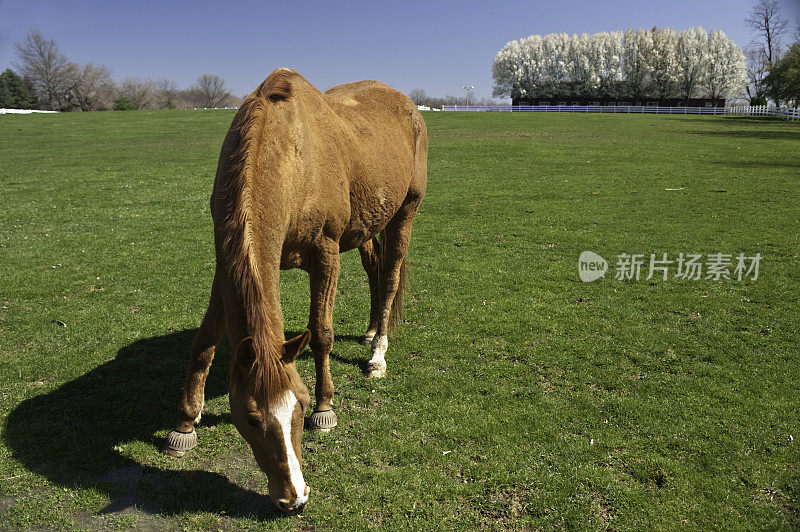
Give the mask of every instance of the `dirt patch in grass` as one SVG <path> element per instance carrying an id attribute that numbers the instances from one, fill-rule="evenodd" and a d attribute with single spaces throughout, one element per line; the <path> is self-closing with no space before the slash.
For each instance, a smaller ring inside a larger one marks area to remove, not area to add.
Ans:
<path id="1" fill-rule="evenodd" d="M 528 513 L 533 487 L 520 487 L 518 488 L 508 488 L 497 491 L 485 490 L 484 495 L 485 504 L 481 509 L 479 513 L 486 518 L 486 521 L 501 528 L 510 528 L 515 519 Z"/>
<path id="2" fill-rule="evenodd" d="M 142 511 L 135 508 L 129 508 L 122 512 L 93 516 L 82 514 L 74 514 L 69 517 L 77 528 L 88 530 L 97 530 L 134 529 L 147 532 L 163 530 L 163 524 L 159 524 L 159 519 Z"/>
<path id="3" fill-rule="evenodd" d="M 616 513 L 616 509 L 612 503 L 603 493 L 597 492 L 590 493 L 590 506 L 592 514 L 598 516 L 603 523 L 607 524 L 612 521 Z"/>
<path id="4" fill-rule="evenodd" d="M 797 500 L 792 500 L 791 494 L 776 488 L 761 488 L 755 499 L 764 501 L 777 508 L 780 512 L 784 520 L 784 524 L 788 524 L 796 527 L 800 526 L 800 507 Z"/>

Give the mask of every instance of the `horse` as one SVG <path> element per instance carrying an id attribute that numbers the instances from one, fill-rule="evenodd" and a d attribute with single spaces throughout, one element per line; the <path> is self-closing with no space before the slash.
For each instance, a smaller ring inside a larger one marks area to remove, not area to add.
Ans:
<path id="1" fill-rule="evenodd" d="M 191 347 L 189 367 L 174 429 L 168 436 L 164 452 L 179 457 L 198 444 L 194 426 L 199 423 L 204 403 L 204 385 L 217 347 L 224 330 L 233 349 L 228 385 L 232 422 L 251 448 L 259 467 L 267 476 L 270 497 L 279 510 L 290 515 L 303 510 L 310 492 L 301 470 L 301 438 L 310 396 L 295 367 L 295 359 L 310 344 L 315 359 L 315 408 L 307 423 L 312 430 L 328 431 L 338 424 L 333 408 L 334 389 L 328 361 L 334 340 L 332 314 L 339 270 L 339 254 L 358 247 L 370 286 L 370 318 L 361 342 L 372 347 L 366 377 L 386 377 L 387 332 L 401 312 L 407 253 L 412 222 L 425 192 L 427 177 L 427 129 L 418 108 L 403 94 L 377 81 L 361 81 L 336 86 L 322 94 L 295 70 L 284 68 L 273 71 L 242 103 L 222 144 L 210 205 L 214 228 L 216 266 L 208 307 Z M 309 273 L 310 313 L 306 331 L 286 341 L 279 295 L 279 270 L 299 267 Z"/>

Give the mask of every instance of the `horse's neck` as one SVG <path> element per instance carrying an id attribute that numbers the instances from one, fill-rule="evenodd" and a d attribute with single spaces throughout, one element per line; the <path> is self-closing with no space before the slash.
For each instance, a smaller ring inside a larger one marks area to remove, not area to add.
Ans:
<path id="1" fill-rule="evenodd" d="M 282 341 L 284 333 L 283 326 L 283 317 L 280 304 L 279 285 L 281 255 L 285 238 L 285 229 L 284 210 L 286 203 L 279 195 L 286 188 L 273 181 L 277 176 L 259 172 L 250 175 L 260 177 L 248 184 L 252 194 L 249 213 L 252 244 L 251 258 L 254 262 L 257 279 L 262 294 L 263 310 L 268 319 L 272 335 Z"/>
<path id="2" fill-rule="evenodd" d="M 269 151 L 250 144 L 251 149 L 243 156 L 243 170 L 232 178 L 234 195 L 235 227 L 230 228 L 239 234 L 237 239 L 241 245 L 234 253 L 250 262 L 249 267 L 242 270 L 252 275 L 251 283 L 244 289 L 253 288 L 260 294 L 257 298 L 246 298 L 250 304 L 259 306 L 256 318 L 257 323 L 248 323 L 248 329 L 259 328 L 273 338 L 283 340 L 283 318 L 280 306 L 279 286 L 280 263 L 285 231 L 285 209 L 290 208 L 283 197 L 287 188 L 280 183 L 281 176 L 273 170 L 275 166 Z M 246 314 L 252 318 L 254 309 L 246 309 Z M 271 331 L 264 331 L 268 326 Z"/>
<path id="3" fill-rule="evenodd" d="M 267 318 L 267 326 L 271 329 L 270 332 L 272 336 L 282 341 L 284 332 L 283 325 L 283 317 L 280 302 L 279 288 L 280 262 L 280 252 L 277 253 L 277 259 L 272 258 L 274 255 L 271 249 L 269 255 L 269 260 L 259 259 L 258 271 L 263 303 L 263 311 Z"/>

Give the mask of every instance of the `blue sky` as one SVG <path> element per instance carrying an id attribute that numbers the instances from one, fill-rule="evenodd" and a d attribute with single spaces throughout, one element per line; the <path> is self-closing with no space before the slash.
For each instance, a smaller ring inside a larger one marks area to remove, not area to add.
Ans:
<path id="1" fill-rule="evenodd" d="M 491 96 L 492 84 L 490 69 L 496 52 L 508 41 L 533 34 L 593 32 L 638 27 L 664 26 L 679 29 L 700 25 L 707 29 L 721 29 L 742 47 L 752 38 L 743 21 L 754 0 L 674 0 L 654 2 L 647 0 L 607 2 L 591 0 L 480 2 L 471 0 L 436 2 L 399 1 L 213 2 L 73 1 L 0 0 L 0 68 L 4 69 L 16 60 L 12 43 L 22 40 L 27 30 L 36 26 L 47 38 L 53 38 L 70 60 L 80 63 L 90 62 L 108 66 L 117 82 L 128 76 L 171 79 L 186 88 L 202 73 L 216 73 L 225 78 L 231 91 L 238 96 L 250 92 L 272 69 L 286 65 L 296 69 L 322 91 L 342 82 L 374 78 L 405 92 L 422 87 L 430 95 L 463 94 L 463 85 L 475 85 L 475 96 Z M 781 0 L 785 14 L 792 19 L 800 14 L 800 0 Z"/>

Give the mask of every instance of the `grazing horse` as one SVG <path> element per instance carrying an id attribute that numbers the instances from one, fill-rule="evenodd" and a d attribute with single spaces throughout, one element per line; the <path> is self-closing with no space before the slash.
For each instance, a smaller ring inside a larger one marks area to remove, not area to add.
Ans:
<path id="1" fill-rule="evenodd" d="M 178 457 L 198 443 L 194 425 L 199 422 L 204 402 L 204 385 L 219 340 L 224 329 L 233 349 L 229 382 L 231 416 L 235 426 L 253 450 L 258 465 L 268 476 L 270 496 L 279 509 L 287 513 L 301 512 L 310 494 L 301 470 L 301 436 L 310 396 L 293 363 L 309 342 L 314 354 L 316 407 L 309 420 L 310 428 L 327 431 L 337 425 L 332 402 L 334 390 L 328 361 L 333 342 L 332 314 L 341 252 L 358 247 L 369 281 L 371 297 L 369 326 L 361 342 L 371 346 L 368 377 L 386 376 L 387 329 L 400 308 L 412 221 L 426 189 L 427 134 L 425 124 L 415 105 L 404 95 L 377 81 L 364 81 L 339 85 L 322 94 L 293 69 L 275 69 L 245 100 L 234 119 L 222 146 L 211 201 L 217 263 L 208 308 L 191 348 L 189 368 L 175 428 L 168 437 L 165 452 Z M 279 271 L 298 267 L 309 273 L 311 304 L 308 330 L 286 342 L 279 296 Z"/>

